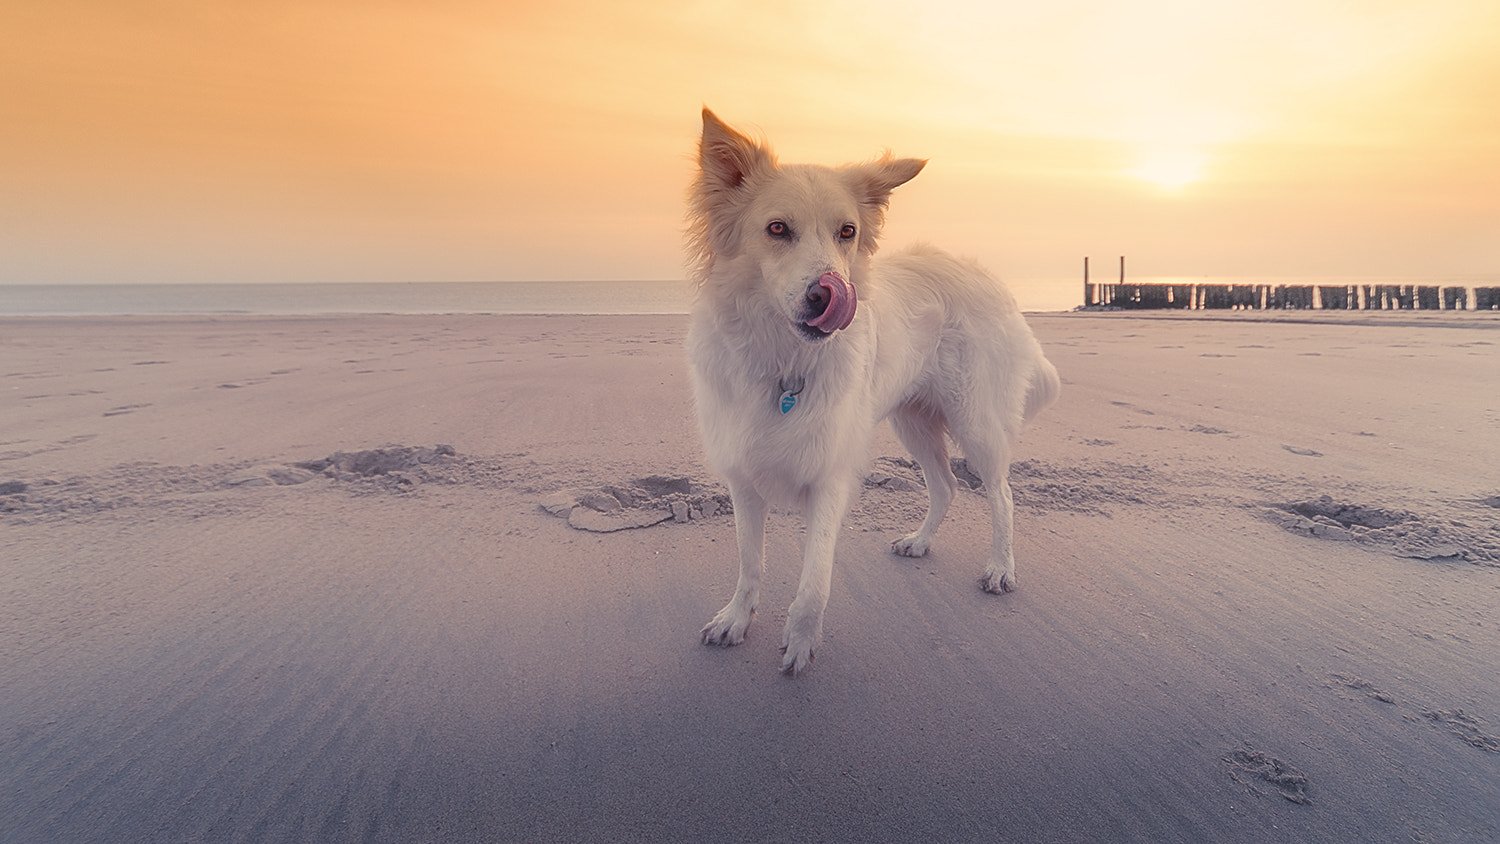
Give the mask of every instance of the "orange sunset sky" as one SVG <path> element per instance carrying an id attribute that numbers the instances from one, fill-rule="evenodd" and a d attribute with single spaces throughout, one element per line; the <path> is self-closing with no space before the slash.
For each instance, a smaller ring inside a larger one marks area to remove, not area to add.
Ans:
<path id="1" fill-rule="evenodd" d="M 1167 0 L 700 2 L 670 0 L 173 2 L 0 0 L 0 283 L 665 279 L 682 277 L 682 206 L 703 104 L 733 124 L 769 135 L 784 161 L 847 162 L 891 151 L 931 160 L 926 171 L 894 195 L 887 243 L 922 239 L 979 258 L 1005 276 L 1078 276 L 1085 254 L 1107 269 L 1123 254 L 1140 275 L 1456 275 L 1500 272 L 1500 4 L 1492 0 Z"/>

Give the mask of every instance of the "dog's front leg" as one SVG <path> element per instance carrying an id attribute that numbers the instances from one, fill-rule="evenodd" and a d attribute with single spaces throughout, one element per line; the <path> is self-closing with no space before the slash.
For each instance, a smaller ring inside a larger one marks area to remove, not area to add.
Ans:
<path id="1" fill-rule="evenodd" d="M 809 493 L 806 512 L 807 528 L 804 549 L 804 563 L 797 594 L 789 609 L 782 647 L 784 655 L 782 670 L 795 675 L 807 668 L 822 637 L 822 620 L 829 594 L 835 545 L 851 492 L 849 483 L 835 483 L 813 488 Z"/>
<path id="2" fill-rule="evenodd" d="M 748 484 L 730 482 L 730 488 L 735 520 L 740 565 L 737 586 L 732 598 L 700 632 L 703 644 L 735 645 L 742 642 L 757 606 L 764 564 L 764 531 L 767 512 L 767 501 Z"/>

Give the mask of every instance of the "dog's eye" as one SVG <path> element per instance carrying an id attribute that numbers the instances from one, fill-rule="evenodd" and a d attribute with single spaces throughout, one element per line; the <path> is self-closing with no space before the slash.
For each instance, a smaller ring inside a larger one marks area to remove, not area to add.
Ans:
<path id="1" fill-rule="evenodd" d="M 840 235 L 841 239 L 848 240 L 854 238 L 857 232 L 856 227 L 852 224 L 846 224 L 841 228 Z"/>
<path id="2" fill-rule="evenodd" d="M 785 222 L 777 220 L 770 223 L 767 227 L 767 233 L 773 237 L 780 238 L 787 238 L 790 234 L 790 228 Z"/>

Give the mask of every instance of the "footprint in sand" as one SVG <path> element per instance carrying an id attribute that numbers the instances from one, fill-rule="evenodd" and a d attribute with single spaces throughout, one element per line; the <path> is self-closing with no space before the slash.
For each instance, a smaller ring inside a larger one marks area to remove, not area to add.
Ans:
<path id="1" fill-rule="evenodd" d="M 116 407 L 104 413 L 103 416 L 108 417 L 123 415 L 131 413 L 139 409 L 149 408 L 151 404 L 147 403 L 145 404 L 135 404 Z"/>
<path id="2" fill-rule="evenodd" d="M 1378 688 L 1372 683 L 1359 677 L 1351 675 L 1336 674 L 1331 677 L 1337 684 L 1353 690 L 1366 692 L 1370 698 L 1383 703 L 1390 704 L 1396 704 L 1394 696 Z"/>
<path id="3" fill-rule="evenodd" d="M 1448 710 L 1430 711 L 1424 714 L 1430 721 L 1447 728 L 1447 730 L 1471 746 L 1486 752 L 1500 752 L 1500 739 L 1482 730 L 1482 721 L 1460 710 Z"/>
<path id="4" fill-rule="evenodd" d="M 1449 710 L 1429 710 L 1422 713 L 1427 720 L 1445 729 L 1468 745 L 1485 752 L 1500 753 L 1500 739 L 1486 731 L 1482 720 L 1459 709 Z M 1394 697 L 1378 688 L 1372 683 L 1356 676 L 1340 674 L 1333 674 L 1330 679 L 1336 684 L 1353 690 L 1366 692 L 1371 699 L 1387 704 L 1398 705 Z"/>
<path id="5" fill-rule="evenodd" d="M 1249 780 L 1256 780 L 1270 785 L 1286 800 L 1301 805 L 1308 805 L 1312 802 L 1307 793 L 1309 779 L 1305 774 L 1282 761 L 1248 747 L 1234 751 L 1222 759 L 1232 766 L 1230 777 L 1258 794 L 1265 795 L 1265 791 Z"/>
<path id="6" fill-rule="evenodd" d="M 227 382 L 217 385 L 221 389 L 236 389 L 255 386 L 267 382 L 269 378 L 256 378 L 252 379 L 246 379 L 239 382 Z"/>

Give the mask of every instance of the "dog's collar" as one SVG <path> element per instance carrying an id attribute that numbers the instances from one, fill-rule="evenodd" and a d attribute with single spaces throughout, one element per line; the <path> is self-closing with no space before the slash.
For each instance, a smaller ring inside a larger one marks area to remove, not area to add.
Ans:
<path id="1" fill-rule="evenodd" d="M 804 389 L 806 380 L 804 376 L 785 376 L 779 380 L 778 387 L 779 391 L 778 408 L 783 415 L 789 413 L 798 403 L 799 395 Z"/>

